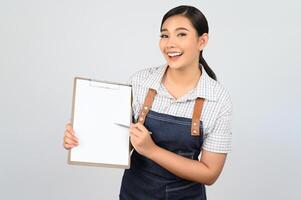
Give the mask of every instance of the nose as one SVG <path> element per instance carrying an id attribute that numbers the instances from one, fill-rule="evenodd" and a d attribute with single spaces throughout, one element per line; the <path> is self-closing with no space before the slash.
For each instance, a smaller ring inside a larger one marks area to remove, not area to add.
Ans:
<path id="1" fill-rule="evenodd" d="M 169 37 L 167 40 L 165 45 L 167 49 L 171 49 L 176 47 L 175 42 L 173 38 L 174 37 Z"/>

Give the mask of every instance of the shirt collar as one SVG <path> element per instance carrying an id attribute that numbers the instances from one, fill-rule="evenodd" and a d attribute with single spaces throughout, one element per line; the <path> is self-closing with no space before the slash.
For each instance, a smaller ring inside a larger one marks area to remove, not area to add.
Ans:
<path id="1" fill-rule="evenodd" d="M 209 76 L 204 69 L 204 67 L 200 64 L 201 69 L 202 73 L 195 89 L 196 89 L 196 96 L 202 98 L 203 98 L 214 101 L 216 100 L 216 96 L 213 92 L 213 90 L 214 80 L 210 77 Z M 155 69 L 151 75 L 145 80 L 144 85 L 149 88 L 155 89 L 157 92 L 159 88 L 163 77 L 168 66 L 168 64 L 164 64 Z"/>

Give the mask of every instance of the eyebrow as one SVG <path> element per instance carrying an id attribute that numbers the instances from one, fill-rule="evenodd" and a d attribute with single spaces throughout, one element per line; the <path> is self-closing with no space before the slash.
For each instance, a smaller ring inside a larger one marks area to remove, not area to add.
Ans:
<path id="1" fill-rule="evenodd" d="M 184 30 L 189 31 L 189 30 L 183 27 L 179 27 L 175 29 L 176 31 L 179 30 Z M 166 31 L 168 31 L 168 29 L 164 28 L 165 29 L 161 29 L 161 32 Z"/>

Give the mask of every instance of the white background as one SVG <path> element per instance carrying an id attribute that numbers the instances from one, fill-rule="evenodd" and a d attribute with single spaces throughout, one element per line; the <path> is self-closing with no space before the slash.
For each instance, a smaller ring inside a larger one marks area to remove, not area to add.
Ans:
<path id="1" fill-rule="evenodd" d="M 123 170 L 117 169 L 76 166 L 67 165 L 67 152 L 61 147 L 65 125 L 71 115 L 73 77 L 80 76 L 103 80 L 126 82 L 130 75 L 138 70 L 148 67 L 156 66 L 166 63 L 158 47 L 160 22 L 163 16 L 169 9 L 182 4 L 189 4 L 198 7 L 208 19 L 210 40 L 204 52 L 205 59 L 217 75 L 220 82 L 229 90 L 234 104 L 233 126 L 233 145 L 222 174 L 215 184 L 207 188 L 208 199 L 214 200 L 293 199 L 301 199 L 300 186 L 301 150 L 300 143 L 301 95 L 300 84 L 300 38 L 301 33 L 300 18 L 300 2 L 291 0 L 286 1 L 266 0 L 241 1 L 237 0 L 221 1 L 129 1 L 55 0 L 51 1 L 33 0 L 23 1 L 19 0 L 1 1 L 0 6 L 0 168 L 0 199 L 32 199 L 59 200 L 100 199 L 109 200 L 118 199 L 121 178 Z"/>

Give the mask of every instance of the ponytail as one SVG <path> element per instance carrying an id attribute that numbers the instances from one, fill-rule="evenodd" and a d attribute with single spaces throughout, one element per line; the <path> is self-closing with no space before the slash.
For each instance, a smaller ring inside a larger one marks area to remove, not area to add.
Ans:
<path id="1" fill-rule="evenodd" d="M 215 73 L 213 71 L 208 65 L 202 55 L 203 50 L 201 50 L 199 56 L 199 62 L 204 68 L 206 72 L 212 79 L 217 80 Z"/>

